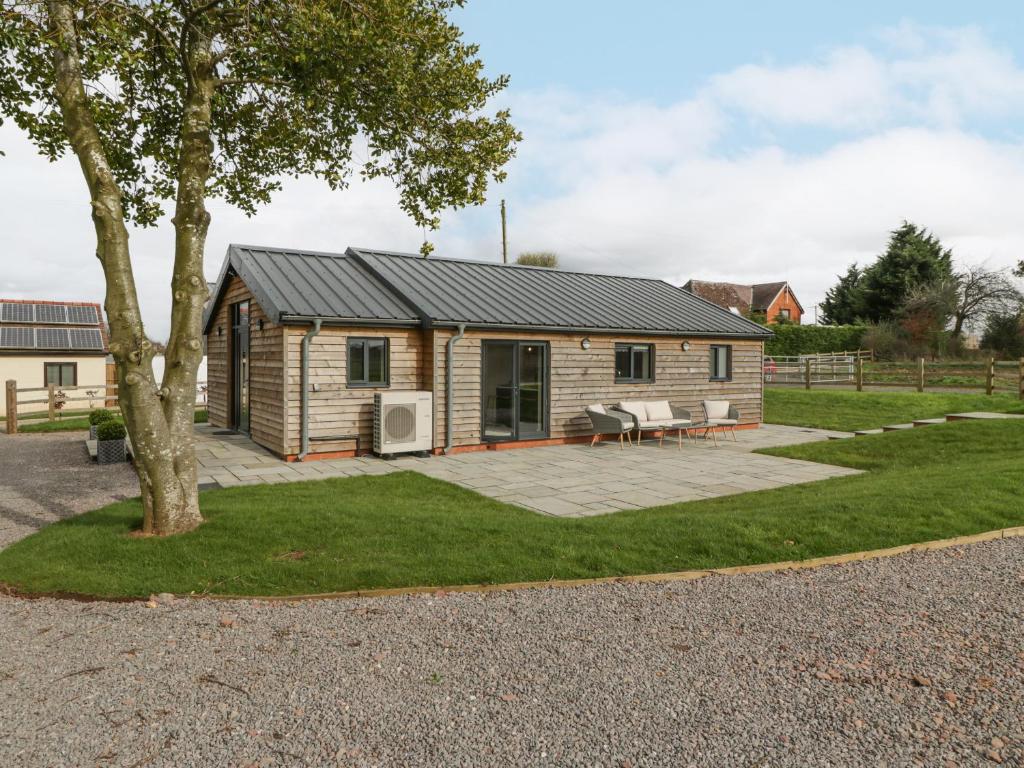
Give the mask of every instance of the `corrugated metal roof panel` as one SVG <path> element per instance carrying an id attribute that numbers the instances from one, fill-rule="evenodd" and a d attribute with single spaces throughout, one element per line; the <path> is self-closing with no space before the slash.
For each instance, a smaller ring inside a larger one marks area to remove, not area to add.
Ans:
<path id="1" fill-rule="evenodd" d="M 770 331 L 660 280 L 601 275 L 571 271 L 436 258 L 367 249 L 350 249 L 344 254 L 337 254 L 231 245 L 216 291 L 221 292 L 231 269 L 240 275 L 270 318 L 293 316 L 417 323 L 464 324 L 481 327 L 574 329 L 594 331 L 759 337 L 770 337 Z M 207 325 L 216 302 L 209 304 Z"/>
<path id="2" fill-rule="evenodd" d="M 364 249 L 350 249 L 390 286 L 421 309 L 433 322 L 512 327 L 542 327 L 665 333 L 750 336 L 769 336 L 771 331 L 660 280 L 594 274 L 551 269 L 423 257 Z"/>

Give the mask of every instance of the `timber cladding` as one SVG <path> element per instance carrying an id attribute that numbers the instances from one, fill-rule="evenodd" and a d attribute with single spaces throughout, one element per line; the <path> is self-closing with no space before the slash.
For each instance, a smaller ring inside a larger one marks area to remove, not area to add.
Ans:
<path id="1" fill-rule="evenodd" d="M 738 407 L 742 424 L 756 424 L 762 421 L 762 342 L 736 339 L 699 339 L 694 337 L 536 333 L 481 332 L 471 330 L 456 344 L 454 357 L 453 444 L 459 446 L 480 444 L 481 440 L 481 375 L 482 341 L 486 339 L 544 341 L 550 344 L 550 438 L 582 437 L 592 433 L 592 426 L 583 409 L 591 403 L 614 404 L 623 400 L 647 400 L 664 399 L 689 409 L 697 421 L 702 399 L 726 399 Z M 653 383 L 616 383 L 615 378 L 615 343 L 641 343 L 655 345 L 655 379 Z M 434 332 L 434 345 L 440 349 L 435 392 L 435 446 L 443 446 L 445 433 L 445 344 L 452 334 L 446 330 Z M 710 346 L 714 344 L 732 345 L 732 377 L 730 381 L 709 381 Z M 583 338 L 591 339 L 590 350 L 582 350 Z M 682 341 L 689 341 L 690 349 L 683 352 Z"/>
<path id="2" fill-rule="evenodd" d="M 354 450 L 357 442 L 348 436 L 359 435 L 359 448 L 366 450 L 372 447 L 374 393 L 383 390 L 429 390 L 429 374 L 432 367 L 432 351 L 421 329 L 350 327 L 322 327 L 320 333 L 311 339 L 309 358 L 309 421 L 310 453 Z M 347 378 L 348 341 L 349 337 L 370 338 L 387 338 L 389 343 L 389 387 L 350 387 Z M 284 454 L 297 454 L 301 449 L 301 345 L 309 326 L 291 326 L 286 328 L 287 368 L 287 436 Z"/>
<path id="3" fill-rule="evenodd" d="M 284 327 L 271 322 L 241 279 L 236 276 L 231 279 L 215 311 L 207 337 L 208 421 L 215 427 L 231 428 L 234 403 L 231 378 L 232 360 L 231 337 L 231 314 L 233 305 L 244 300 L 250 300 L 250 368 L 249 373 L 250 429 L 253 440 L 277 453 L 284 453 L 284 443 L 286 410 L 284 406 Z M 261 319 L 264 324 L 263 331 L 257 326 Z"/>

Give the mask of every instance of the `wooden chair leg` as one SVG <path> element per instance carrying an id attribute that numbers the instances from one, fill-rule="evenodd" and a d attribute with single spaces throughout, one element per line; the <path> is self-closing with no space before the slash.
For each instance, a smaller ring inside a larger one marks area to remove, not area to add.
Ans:
<path id="1" fill-rule="evenodd" d="M 731 426 L 731 431 L 734 442 L 738 442 L 736 435 L 736 428 L 733 424 L 733 426 Z"/>
<path id="2" fill-rule="evenodd" d="M 716 430 L 713 426 L 711 429 L 711 433 L 713 441 L 715 447 L 718 447 Z"/>
<path id="3" fill-rule="evenodd" d="M 620 431 L 619 438 L 620 445 L 620 449 L 621 451 L 624 447 L 624 442 L 622 433 Z"/>
<path id="4" fill-rule="evenodd" d="M 595 434 L 592 439 L 591 446 L 592 447 L 594 447 L 598 441 L 598 440 L 600 436 L 599 434 Z"/>
<path id="5" fill-rule="evenodd" d="M 625 433 L 626 435 L 627 440 L 631 448 L 633 446 L 632 435 L 631 429 Z"/>

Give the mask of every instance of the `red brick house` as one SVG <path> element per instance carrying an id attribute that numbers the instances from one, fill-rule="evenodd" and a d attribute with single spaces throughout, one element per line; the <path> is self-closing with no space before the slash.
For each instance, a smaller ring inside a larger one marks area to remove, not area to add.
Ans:
<path id="1" fill-rule="evenodd" d="M 690 280 L 681 288 L 685 291 L 725 308 L 746 316 L 753 314 L 764 314 L 769 322 L 776 322 L 780 317 L 799 325 L 804 310 L 787 281 L 746 285 L 724 282 L 713 282 Z"/>

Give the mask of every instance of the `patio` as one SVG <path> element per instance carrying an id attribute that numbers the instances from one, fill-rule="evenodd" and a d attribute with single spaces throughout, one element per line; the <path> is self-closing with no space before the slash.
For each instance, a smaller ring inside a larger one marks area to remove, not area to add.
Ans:
<path id="1" fill-rule="evenodd" d="M 405 457 L 387 461 L 371 456 L 300 463 L 284 463 L 242 435 L 227 434 L 206 425 L 196 425 L 201 488 L 224 487 L 375 474 L 409 470 L 466 487 L 493 498 L 553 516 L 579 517 L 721 496 L 857 474 L 857 470 L 751 453 L 756 449 L 824 440 L 837 432 L 773 425 L 739 432 L 737 442 L 720 436 L 718 447 L 703 439 L 678 449 L 675 440 L 647 440 L 638 448 L 620 450 L 617 443 L 602 443 L 595 447 L 579 444 L 508 450 L 472 452 L 426 458 Z"/>

